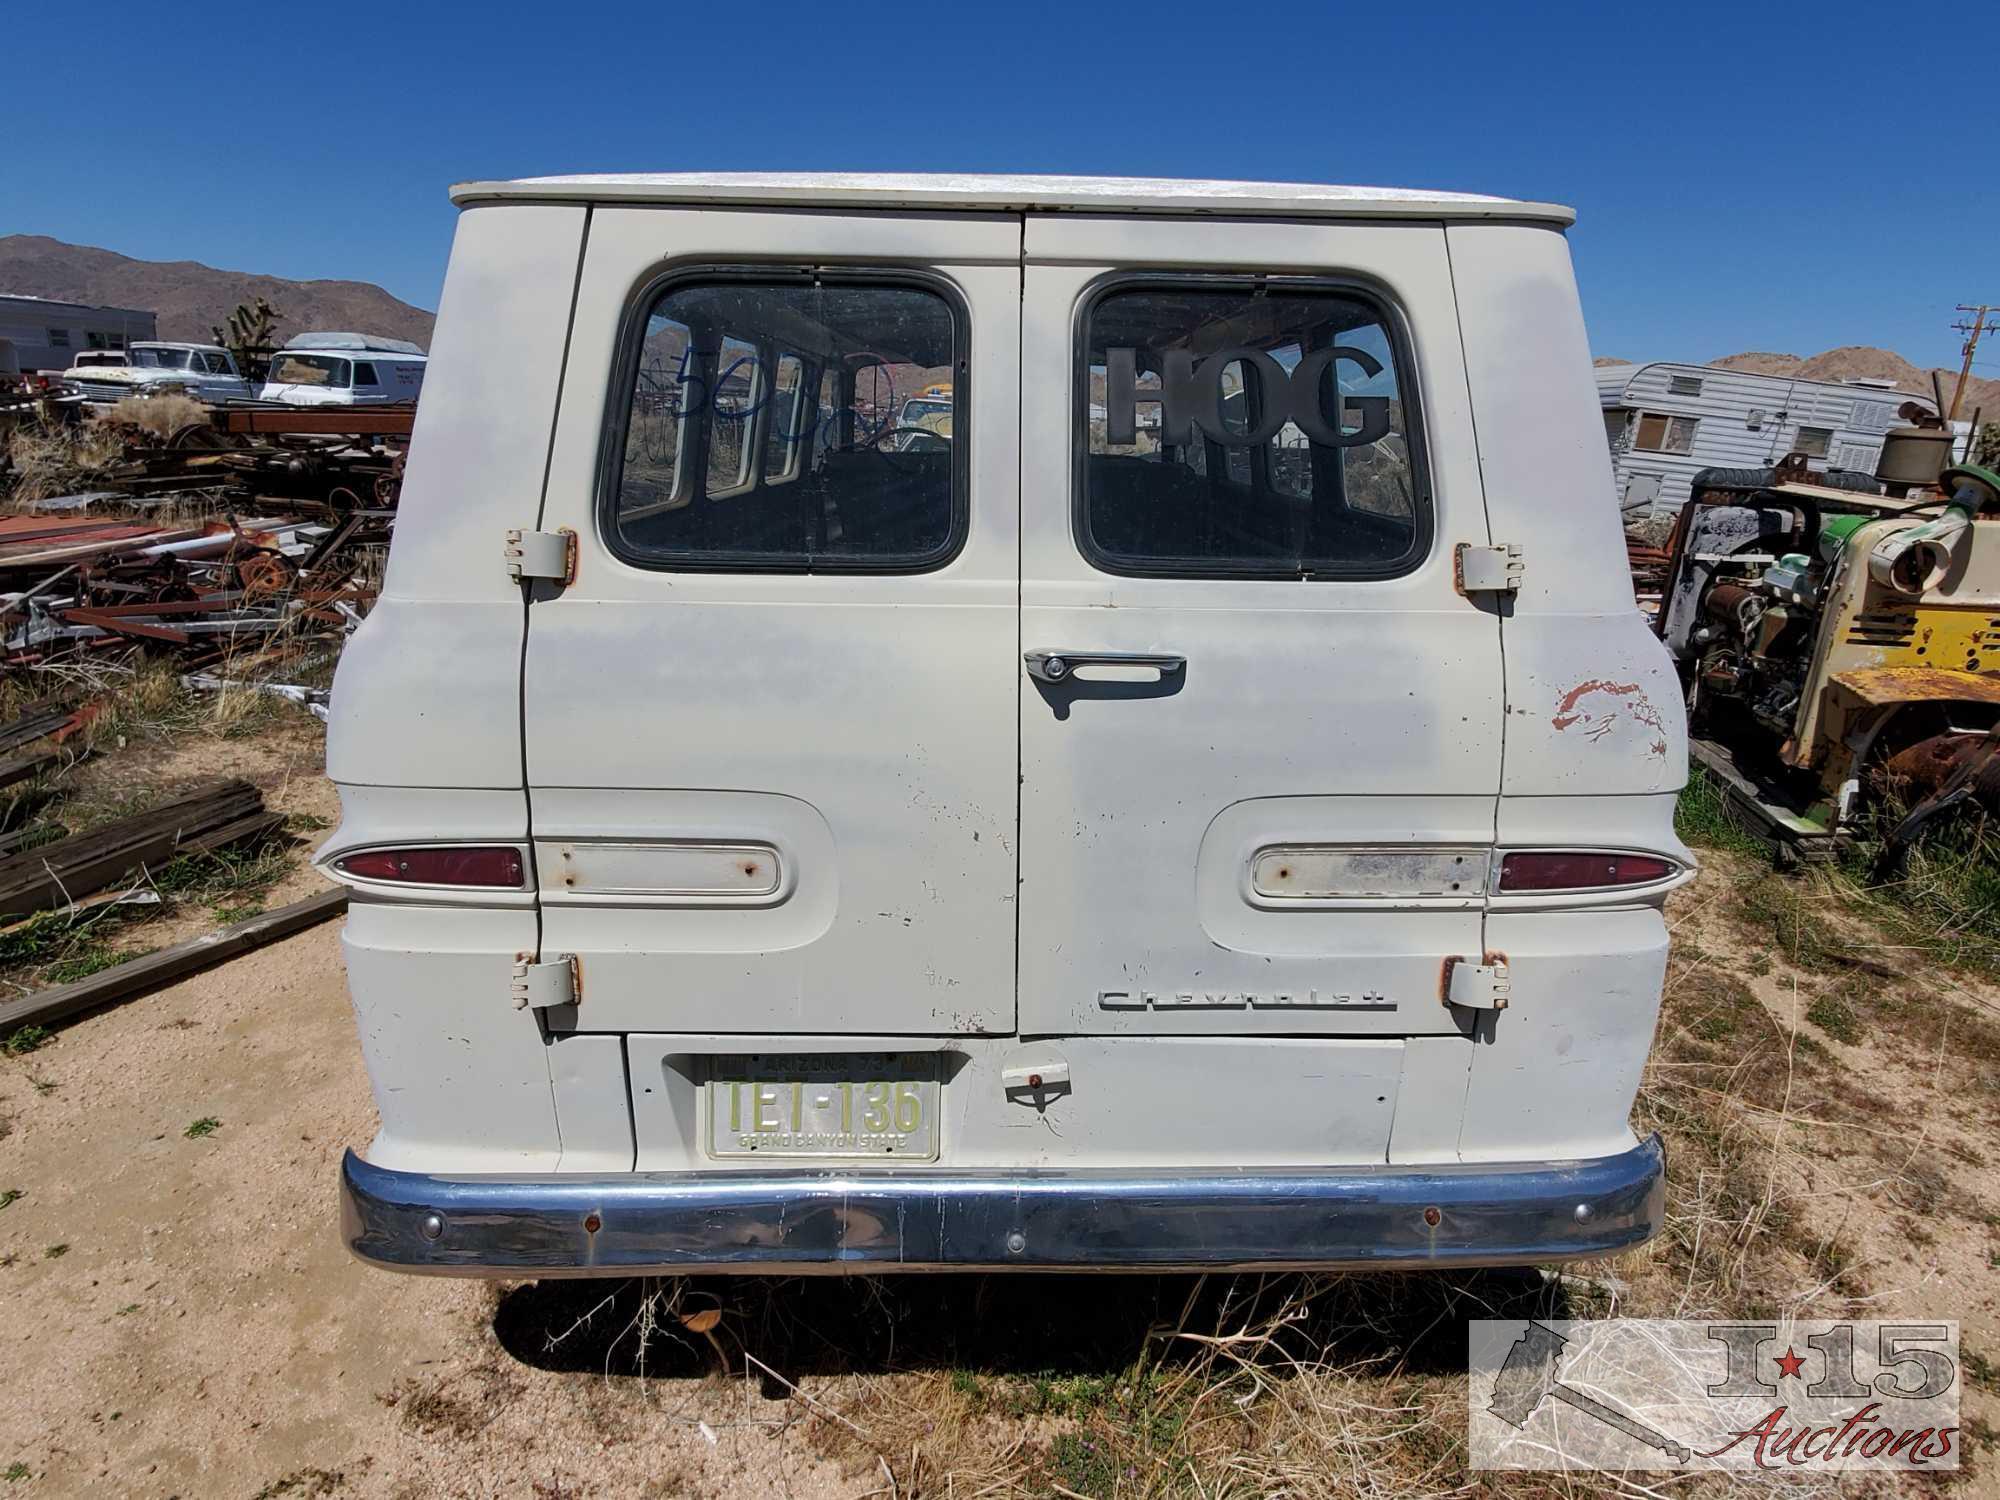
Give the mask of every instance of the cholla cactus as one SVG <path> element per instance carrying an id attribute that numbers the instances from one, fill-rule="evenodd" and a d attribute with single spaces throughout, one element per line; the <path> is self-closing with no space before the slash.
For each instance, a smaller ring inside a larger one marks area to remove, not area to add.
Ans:
<path id="1" fill-rule="evenodd" d="M 271 354 L 275 347 L 277 326 L 284 315 L 260 295 L 251 303 L 238 305 L 228 318 L 227 328 L 211 327 L 214 341 L 230 350 L 247 379 L 254 383 L 262 381 L 267 373 Z"/>

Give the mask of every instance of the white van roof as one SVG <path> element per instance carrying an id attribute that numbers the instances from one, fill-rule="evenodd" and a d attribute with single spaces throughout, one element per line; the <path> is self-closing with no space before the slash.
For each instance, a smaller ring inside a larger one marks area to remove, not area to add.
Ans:
<path id="1" fill-rule="evenodd" d="M 801 204 L 893 208 L 929 207 L 971 210 L 1186 213 L 1275 217 L 1353 217 L 1535 220 L 1564 225 L 1574 222 L 1575 210 L 1559 205 L 1456 192 L 1321 184 L 1047 175 L 720 172 L 591 174 L 459 183 L 450 192 L 458 206 L 491 201 L 617 201 L 743 205 Z"/>
<path id="2" fill-rule="evenodd" d="M 288 351 L 347 352 L 361 351 L 423 357 L 424 350 L 414 342 L 381 336 L 339 331 L 321 331 L 298 334 L 287 340 L 283 348 Z"/>

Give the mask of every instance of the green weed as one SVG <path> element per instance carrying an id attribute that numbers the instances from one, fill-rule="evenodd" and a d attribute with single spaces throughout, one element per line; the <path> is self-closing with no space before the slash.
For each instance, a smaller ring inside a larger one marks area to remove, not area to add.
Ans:
<path id="1" fill-rule="evenodd" d="M 199 1139 L 208 1137 L 221 1128 L 222 1122 L 214 1117 L 203 1117 L 191 1123 L 183 1132 L 185 1139 Z"/>
<path id="2" fill-rule="evenodd" d="M 1768 846 L 1743 826 L 1732 807 L 1722 784 L 1704 768 L 1698 765 L 1690 767 L 1689 781 L 1677 800 L 1675 815 L 1676 832 L 1690 846 L 1727 850 L 1754 855 L 1768 861 L 1770 854 Z"/>
<path id="3" fill-rule="evenodd" d="M 141 955 L 104 946 L 94 946 L 84 952 L 50 965 L 45 972 L 46 979 L 53 984 L 72 983 Z"/>
<path id="4" fill-rule="evenodd" d="M 1118 1484 L 1119 1468 L 1105 1443 L 1088 1436 L 1065 1432 L 1057 1437 L 1050 1456 L 1050 1473 L 1062 1485 L 1075 1494 L 1091 1497 L 1109 1497 Z"/>
<path id="5" fill-rule="evenodd" d="M 25 1195 L 25 1190 L 14 1188 L 0 1190 L 0 1209 L 4 1209 Z"/>
<path id="6" fill-rule="evenodd" d="M 1836 1041 L 1849 1045 L 1859 1045 L 1864 1035 L 1859 1016 L 1848 1002 L 1837 994 L 1828 993 L 1815 999 L 1806 1011 L 1806 1019 Z"/>
<path id="7" fill-rule="evenodd" d="M 21 1056 L 35 1051 L 48 1042 L 52 1034 L 45 1028 L 33 1025 L 15 1029 L 0 1046 L 8 1056 Z"/>
<path id="8" fill-rule="evenodd" d="M 262 896 L 289 871 L 292 860 L 281 842 L 268 842 L 258 845 L 182 855 L 169 862 L 154 875 L 154 885 L 164 894 L 187 897 L 215 903 L 232 896 L 244 901 Z"/>

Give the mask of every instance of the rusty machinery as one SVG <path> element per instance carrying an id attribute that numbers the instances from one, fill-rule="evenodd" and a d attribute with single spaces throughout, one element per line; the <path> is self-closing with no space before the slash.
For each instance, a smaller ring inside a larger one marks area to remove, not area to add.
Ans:
<path id="1" fill-rule="evenodd" d="M 2000 473 L 1970 465 L 1943 468 L 1950 436 L 1930 413 L 1911 405 L 1902 414 L 1916 424 L 1890 433 L 1874 483 L 1848 475 L 1835 485 L 1807 472 L 1797 454 L 1772 470 L 1704 470 L 1676 525 L 1657 628 L 1680 666 L 1696 730 L 1695 753 L 1761 813 L 1768 828 L 1794 849 L 1846 832 L 1864 801 L 1889 790 L 1927 815 L 1939 797 L 1999 804 L 2000 671 Z M 1892 846 L 1914 833 L 1922 818 L 1899 829 Z"/>

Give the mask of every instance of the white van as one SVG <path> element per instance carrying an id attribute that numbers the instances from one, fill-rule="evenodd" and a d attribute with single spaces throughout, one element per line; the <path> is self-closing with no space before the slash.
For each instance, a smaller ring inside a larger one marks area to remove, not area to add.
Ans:
<path id="1" fill-rule="evenodd" d="M 1661 901 L 1692 869 L 1671 821 L 1687 761 L 1674 668 L 1634 606 L 1566 240 L 1568 209 L 1475 196 L 1321 186 L 1085 179 L 751 174 L 581 177 L 467 185 L 384 591 L 340 663 L 327 756 L 344 815 L 319 860 L 353 890 L 344 947 L 381 1133 L 343 1164 L 344 1236 L 359 1257 L 398 1270 L 516 1276 L 994 1268 L 1436 1267 L 1553 1261 L 1618 1251 L 1661 1225 L 1663 1148 L 1628 1122 L 1655 1023 L 1668 947 Z M 940 443 L 898 447 L 902 399 L 948 381 L 953 413 Z M 1277 462 L 1287 423 L 1305 452 Z"/>
<path id="2" fill-rule="evenodd" d="M 300 406 L 352 406 L 415 402 L 420 394 L 427 362 L 424 352 L 413 342 L 353 333 L 307 333 L 293 337 L 273 358 L 258 399 Z"/>

